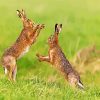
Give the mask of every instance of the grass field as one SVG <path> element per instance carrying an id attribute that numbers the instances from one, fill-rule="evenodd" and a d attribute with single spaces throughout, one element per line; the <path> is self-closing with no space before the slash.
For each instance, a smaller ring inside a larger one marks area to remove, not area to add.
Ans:
<path id="1" fill-rule="evenodd" d="M 52 66 L 47 63 L 39 63 L 35 55 L 38 52 L 45 55 L 49 52 L 47 52 L 48 46 L 46 42 L 48 37 L 48 36 L 52 34 L 54 30 L 54 24 L 57 23 L 61 23 L 63 24 L 63 28 L 59 38 L 59 42 L 65 54 L 70 61 L 78 50 L 82 48 L 95 43 L 97 48 L 100 49 L 100 1 L 98 0 L 1 0 L 0 3 L 0 56 L 1 56 L 5 49 L 11 45 L 16 39 L 20 33 L 22 29 L 22 24 L 20 20 L 16 14 L 16 10 L 24 8 L 26 12 L 28 17 L 37 23 L 44 23 L 46 27 L 43 31 L 42 29 L 40 36 L 38 38 L 36 43 L 35 43 L 27 54 L 17 62 L 18 64 L 17 82 L 15 83 L 14 84 L 8 81 L 4 74 L 3 68 L 1 66 L 0 69 L 0 100 L 100 100 L 100 72 L 93 74 L 89 71 L 84 74 L 81 74 L 81 78 L 86 88 L 86 91 L 81 91 L 76 89 L 72 89 L 64 79 Z M 76 66 L 77 70 L 79 69 Z"/>

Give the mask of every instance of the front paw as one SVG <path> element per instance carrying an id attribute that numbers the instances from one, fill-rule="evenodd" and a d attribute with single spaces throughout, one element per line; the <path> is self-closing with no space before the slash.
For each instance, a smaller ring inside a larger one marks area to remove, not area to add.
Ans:
<path id="1" fill-rule="evenodd" d="M 39 61 L 41 62 L 40 54 L 37 53 L 36 55 Z"/>
<path id="2" fill-rule="evenodd" d="M 46 26 L 44 24 L 38 24 L 39 29 L 42 29 Z"/>
<path id="3" fill-rule="evenodd" d="M 39 59 L 40 54 L 38 53 L 36 55 Z"/>
<path id="4" fill-rule="evenodd" d="M 42 29 L 46 26 L 44 24 L 41 24 L 40 28 Z"/>

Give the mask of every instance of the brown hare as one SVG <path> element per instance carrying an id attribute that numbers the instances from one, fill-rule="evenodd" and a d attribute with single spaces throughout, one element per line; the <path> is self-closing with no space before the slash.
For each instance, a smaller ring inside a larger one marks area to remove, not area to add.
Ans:
<path id="1" fill-rule="evenodd" d="M 45 61 L 50 63 L 55 66 L 56 66 L 57 69 L 63 74 L 70 84 L 71 86 L 78 87 L 82 89 L 84 88 L 82 82 L 81 82 L 79 74 L 74 70 L 72 66 L 66 58 L 63 52 L 62 51 L 62 50 L 59 45 L 58 40 L 58 36 L 61 30 L 62 26 L 62 24 L 58 25 L 57 23 L 55 26 L 55 30 L 54 35 L 50 36 L 48 39 L 48 44 L 50 48 L 49 49 L 49 55 L 47 56 L 43 56 L 39 54 L 35 55 L 38 57 L 39 61 Z"/>
<path id="2" fill-rule="evenodd" d="M 42 29 L 44 28 L 44 24 L 37 24 L 33 23 L 30 19 L 27 18 L 24 10 L 21 11 L 17 10 L 17 14 L 21 20 L 23 24 L 23 28 L 19 36 L 14 44 L 9 48 L 5 51 L 1 59 L 2 66 L 3 66 L 5 70 L 5 74 L 7 74 L 9 79 L 10 80 L 15 81 L 16 79 L 17 68 L 16 61 L 26 53 L 27 53 L 32 44 L 35 42 L 41 30 Z"/>

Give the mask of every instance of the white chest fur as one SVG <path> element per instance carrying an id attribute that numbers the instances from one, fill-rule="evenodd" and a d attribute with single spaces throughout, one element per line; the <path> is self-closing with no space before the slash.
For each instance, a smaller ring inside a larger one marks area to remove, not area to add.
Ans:
<path id="1" fill-rule="evenodd" d="M 18 58 L 18 59 L 25 55 L 29 50 L 30 46 L 27 46 L 22 52 Z"/>

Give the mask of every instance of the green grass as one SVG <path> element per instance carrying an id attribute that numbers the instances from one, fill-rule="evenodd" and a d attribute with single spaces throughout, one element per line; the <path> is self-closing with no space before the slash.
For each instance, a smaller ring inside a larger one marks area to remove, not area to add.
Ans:
<path id="1" fill-rule="evenodd" d="M 38 52 L 45 55 L 49 52 L 47 52 L 48 47 L 46 42 L 48 37 L 48 36 L 52 34 L 54 30 L 54 24 L 57 23 L 61 23 L 63 24 L 63 28 L 59 38 L 59 42 L 65 54 L 70 61 L 78 50 L 84 47 L 92 44 L 96 44 L 97 48 L 100 49 L 100 4 L 99 6 L 100 2 L 99 0 L 1 0 L 0 3 L 0 56 L 1 56 L 5 49 L 11 45 L 16 39 L 17 37 L 20 33 L 22 28 L 22 24 L 19 18 L 17 17 L 16 12 L 17 9 L 25 9 L 26 12 L 28 17 L 38 23 L 44 23 L 46 27 L 41 32 L 40 36 L 39 36 L 37 41 L 26 55 L 18 61 L 18 66 L 17 81 L 15 84 L 9 82 L 5 76 L 4 77 L 4 72 L 2 66 L 0 69 L 0 100 L 100 100 L 100 72 L 93 74 L 90 73 L 92 72 L 86 72 L 85 74 L 81 74 L 81 78 L 87 90 L 82 92 L 82 91 L 74 89 L 72 89 L 60 74 L 50 65 L 46 63 L 39 63 L 35 55 Z"/>

